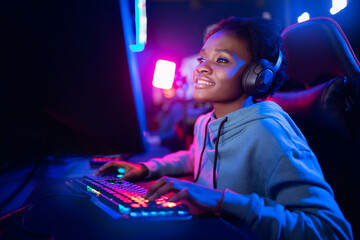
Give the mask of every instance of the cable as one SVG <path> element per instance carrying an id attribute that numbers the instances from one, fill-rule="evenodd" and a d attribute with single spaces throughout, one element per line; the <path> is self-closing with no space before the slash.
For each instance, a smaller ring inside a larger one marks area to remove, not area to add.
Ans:
<path id="1" fill-rule="evenodd" d="M 35 163 L 35 165 L 28 175 L 26 177 L 24 180 L 15 191 L 4 200 L 0 205 L 0 210 L 4 208 L 12 199 L 16 197 L 19 193 L 31 179 L 33 177 L 40 165 L 40 161 L 42 160 L 37 160 Z"/>
<path id="2" fill-rule="evenodd" d="M 29 213 L 32 208 L 40 202 L 53 197 L 65 196 L 72 197 L 86 198 L 90 198 L 90 196 L 85 194 L 84 195 L 76 194 L 62 193 L 58 193 L 60 194 L 50 194 L 43 197 L 38 200 L 34 203 L 27 209 L 23 215 L 21 220 L 22 228 L 27 232 L 35 236 L 40 237 L 44 237 L 50 240 L 54 240 L 55 238 L 55 236 L 53 234 L 45 232 L 39 232 L 32 230 L 31 229 L 31 228 L 26 225 L 25 220 L 26 215 Z"/>

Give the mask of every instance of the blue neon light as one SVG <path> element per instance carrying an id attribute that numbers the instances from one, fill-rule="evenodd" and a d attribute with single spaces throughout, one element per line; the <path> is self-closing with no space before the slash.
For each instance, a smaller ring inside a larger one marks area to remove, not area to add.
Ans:
<path id="1" fill-rule="evenodd" d="M 135 0 L 135 19 L 136 39 L 136 44 L 130 46 L 131 51 L 136 52 L 140 52 L 140 51 L 144 50 L 145 44 L 147 40 L 147 26 L 146 5 L 146 0 Z"/>
<path id="2" fill-rule="evenodd" d="M 142 91 L 141 87 L 137 61 L 135 56 L 133 52 L 127 47 L 127 55 L 129 62 L 130 71 L 133 89 L 136 108 L 139 124 L 143 135 L 147 130 L 145 112 L 142 95 Z M 131 26 L 130 9 L 127 1 L 119 0 L 119 2 L 124 32 L 124 37 L 126 46 L 130 46 L 130 44 L 134 35 Z M 147 143 L 144 137 L 142 139 L 143 146 L 146 148 L 148 147 Z"/>
<path id="3" fill-rule="evenodd" d="M 144 50 L 145 46 L 144 44 L 137 44 L 133 45 L 130 45 L 130 50 L 133 52 L 140 52 Z"/>

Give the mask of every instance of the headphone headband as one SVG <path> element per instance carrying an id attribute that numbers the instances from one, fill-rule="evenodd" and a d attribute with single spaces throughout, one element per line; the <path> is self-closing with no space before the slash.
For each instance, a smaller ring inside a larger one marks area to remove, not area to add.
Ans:
<path id="1" fill-rule="evenodd" d="M 275 74 L 277 71 L 278 71 L 281 65 L 283 56 L 282 53 L 282 52 L 283 51 L 279 50 L 278 58 L 276 63 L 275 64 L 274 68 L 273 69 Z"/>

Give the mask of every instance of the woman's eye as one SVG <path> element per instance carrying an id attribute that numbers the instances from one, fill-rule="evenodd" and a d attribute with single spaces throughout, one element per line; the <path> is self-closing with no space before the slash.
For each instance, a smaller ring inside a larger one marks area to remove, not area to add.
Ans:
<path id="1" fill-rule="evenodd" d="M 200 57 L 198 57 L 197 60 L 199 64 L 204 62 L 205 61 L 204 58 Z"/>
<path id="2" fill-rule="evenodd" d="M 225 58 L 218 58 L 217 61 L 219 63 L 227 63 L 230 61 Z"/>

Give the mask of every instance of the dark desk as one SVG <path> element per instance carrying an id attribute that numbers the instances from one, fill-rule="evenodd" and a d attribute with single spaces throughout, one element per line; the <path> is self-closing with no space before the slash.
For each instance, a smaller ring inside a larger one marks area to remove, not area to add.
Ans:
<path id="1" fill-rule="evenodd" d="M 115 220 L 90 201 L 87 197 L 83 197 L 77 196 L 66 186 L 65 181 L 70 178 L 79 177 L 83 175 L 92 175 L 95 170 L 91 168 L 88 159 L 82 158 L 70 158 L 61 162 L 47 163 L 42 165 L 36 176 L 34 176 L 31 182 L 33 189 L 30 194 L 21 206 L 32 205 L 31 209 L 27 211 L 24 218 L 26 226 L 34 232 L 43 234 L 36 234 L 30 233 L 23 228 L 21 222 L 25 211 L 19 213 L 5 219 L 2 224 L 2 229 L 0 233 L 0 239 L 50 239 L 51 235 L 57 239 L 118 239 L 122 238 L 131 239 L 223 239 L 248 239 L 249 233 L 244 227 L 236 228 L 223 219 L 210 214 L 205 214 L 195 215 L 191 220 L 173 221 L 146 221 L 122 219 Z M 133 162 L 142 161 L 145 155 L 132 158 Z M 17 198 L 25 197 L 22 195 L 13 200 L 18 203 L 22 201 Z M 4 184 L 1 184 L 1 190 L 4 190 Z M 18 174 L 22 174 L 21 170 Z"/>

